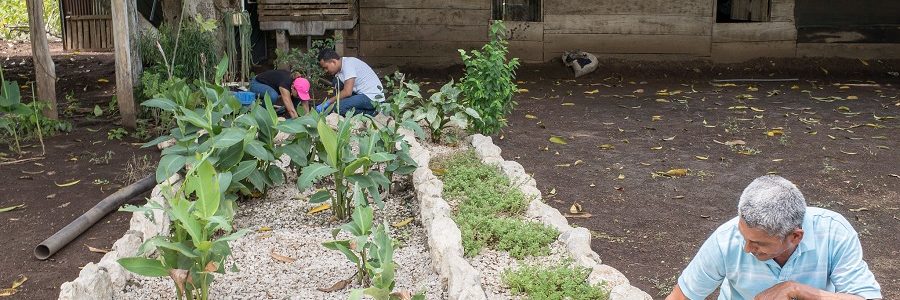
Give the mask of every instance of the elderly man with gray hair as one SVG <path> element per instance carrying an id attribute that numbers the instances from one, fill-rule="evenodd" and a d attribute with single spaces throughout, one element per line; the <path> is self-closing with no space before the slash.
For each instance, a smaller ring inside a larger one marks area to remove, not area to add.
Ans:
<path id="1" fill-rule="evenodd" d="M 722 225 L 709 237 L 678 279 L 678 284 L 666 300 L 689 299 L 704 299 L 719 287 L 719 299 L 775 299 L 779 300 L 804 299 L 882 299 L 881 289 L 863 258 L 861 246 L 857 233 L 843 216 L 835 212 L 820 208 L 807 207 L 803 195 L 795 185 L 782 177 L 770 175 L 757 178 L 743 191 L 738 204 L 738 216 Z"/>

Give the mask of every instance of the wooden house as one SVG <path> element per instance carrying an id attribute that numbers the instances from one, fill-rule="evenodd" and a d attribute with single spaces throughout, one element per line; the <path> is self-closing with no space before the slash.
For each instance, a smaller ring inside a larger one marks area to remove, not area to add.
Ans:
<path id="1" fill-rule="evenodd" d="M 287 11 L 280 14 L 295 14 L 295 20 L 301 16 L 327 17 L 331 12 L 345 23 L 321 23 L 327 26 L 290 25 L 283 22 L 279 29 L 293 35 L 290 27 L 335 30 L 343 35 L 342 52 L 362 57 L 373 63 L 407 65 L 441 66 L 460 62 L 457 49 L 473 49 L 485 44 L 490 20 L 503 19 L 508 24 L 511 53 L 527 62 L 543 62 L 557 59 L 564 51 L 579 49 L 604 57 L 655 60 L 680 59 L 710 59 L 718 61 L 737 61 L 760 57 L 838 56 L 868 58 L 900 58 L 900 2 L 883 0 L 539 0 L 281 0 L 259 0 L 260 4 L 290 2 L 299 10 L 305 5 L 323 10 L 318 12 Z M 260 7 L 260 23 L 265 24 L 267 16 Z M 338 3 L 337 9 L 331 8 L 329 2 Z M 262 30 L 274 28 L 264 24 Z"/>

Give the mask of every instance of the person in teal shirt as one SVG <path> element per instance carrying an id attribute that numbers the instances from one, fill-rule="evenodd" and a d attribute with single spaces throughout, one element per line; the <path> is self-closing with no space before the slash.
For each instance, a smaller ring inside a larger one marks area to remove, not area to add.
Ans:
<path id="1" fill-rule="evenodd" d="M 706 299 L 716 288 L 720 288 L 718 299 L 775 299 L 779 300 L 804 299 L 882 299 L 881 288 L 864 260 L 858 234 L 844 217 L 833 211 L 807 206 L 803 195 L 793 183 L 779 176 L 770 175 L 757 178 L 743 191 L 738 204 L 738 216 L 720 226 L 703 244 L 697 254 L 682 273 L 667 300 L 691 299 L 695 300 Z"/>

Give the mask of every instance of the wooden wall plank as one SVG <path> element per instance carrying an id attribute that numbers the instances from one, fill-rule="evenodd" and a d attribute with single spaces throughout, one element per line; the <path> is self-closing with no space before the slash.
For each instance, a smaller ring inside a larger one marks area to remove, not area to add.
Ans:
<path id="1" fill-rule="evenodd" d="M 543 41 L 544 27 L 544 23 L 540 22 L 521 22 L 507 21 L 505 24 L 507 28 L 507 36 L 510 41 Z"/>
<path id="2" fill-rule="evenodd" d="M 373 67 L 384 66 L 410 66 L 434 68 L 448 67 L 449 66 L 462 64 L 461 58 L 458 56 L 446 56 L 412 57 L 382 56 L 361 56 L 361 59 Z"/>
<path id="3" fill-rule="evenodd" d="M 674 15 L 707 17 L 712 15 L 714 1 L 708 0 L 633 0 L 629 1 L 617 0 L 548 0 L 543 3 L 544 15 L 605 15 L 618 14 L 641 15 Z"/>
<path id="4" fill-rule="evenodd" d="M 487 41 L 488 28 L 485 21 L 484 25 L 459 26 L 453 25 L 360 25 L 360 33 L 364 40 L 369 41 Z"/>
<path id="5" fill-rule="evenodd" d="M 770 17 L 770 21 L 775 22 L 795 22 L 795 0 L 771 0 Z"/>
<path id="6" fill-rule="evenodd" d="M 717 43 L 712 43 L 711 52 L 711 56 L 714 61 L 721 62 L 738 62 L 760 57 L 794 57 L 797 53 L 796 41 L 774 41 L 772 42 L 739 42 Z"/>
<path id="7" fill-rule="evenodd" d="M 444 56 L 459 56 L 458 49 L 464 49 L 469 50 L 479 48 L 483 46 L 484 42 L 466 42 L 444 41 L 376 41 L 362 40 L 360 43 L 360 55 L 369 57 L 384 56 L 396 56 L 400 57 L 404 56 L 413 57 Z"/>
<path id="8" fill-rule="evenodd" d="M 613 34 L 665 34 L 688 35 L 709 35 L 713 20 L 710 16 L 701 17 L 691 16 L 647 15 L 545 15 L 544 20 L 545 33 L 590 33 Z"/>
<path id="9" fill-rule="evenodd" d="M 491 5 L 490 0 L 456 0 L 452 1 L 442 0 L 361 0 L 359 4 L 359 8 L 426 8 L 449 9 L 490 9 Z"/>
<path id="10" fill-rule="evenodd" d="M 509 46 L 510 56 L 519 58 L 523 62 L 544 62 L 544 43 L 541 41 L 510 41 Z"/>
<path id="11" fill-rule="evenodd" d="M 717 23 L 713 25 L 713 29 L 712 42 L 766 41 L 796 41 L 797 37 L 797 30 L 794 24 L 790 22 L 761 22 L 757 23 Z"/>
<path id="12" fill-rule="evenodd" d="M 552 56 L 547 54 L 561 53 L 577 49 L 597 54 L 688 54 L 708 57 L 710 49 L 710 36 L 680 35 L 654 35 L 610 34 L 544 34 L 544 41 L 545 57 Z"/>
<path id="13" fill-rule="evenodd" d="M 486 24 L 487 20 L 490 20 L 491 14 L 489 9 L 422 9 L 418 8 L 410 9 L 386 8 L 363 8 L 360 13 L 360 24 L 366 25 L 371 24 L 387 25 L 408 24 L 437 25 L 461 25 Z"/>

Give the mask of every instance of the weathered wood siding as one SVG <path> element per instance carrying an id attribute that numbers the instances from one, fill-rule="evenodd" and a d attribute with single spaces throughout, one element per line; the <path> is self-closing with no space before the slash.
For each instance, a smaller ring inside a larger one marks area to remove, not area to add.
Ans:
<path id="1" fill-rule="evenodd" d="M 714 23 L 712 27 L 712 38 L 711 55 L 714 60 L 721 61 L 739 61 L 759 57 L 791 57 L 796 56 L 796 48 L 797 32 L 794 14 L 794 0 L 771 0 L 770 15 L 769 22 L 733 23 Z"/>
<path id="2" fill-rule="evenodd" d="M 630 1 L 608 0 L 546 0 L 543 5 L 544 9 L 544 58 L 547 60 L 561 56 L 565 51 L 579 49 L 603 56 L 639 55 L 643 58 L 651 57 L 655 54 L 672 55 L 687 57 L 704 57 L 710 54 L 711 29 L 713 20 L 714 0 L 640 0 Z"/>
<path id="3" fill-rule="evenodd" d="M 359 4 L 360 16 L 360 23 L 355 36 L 358 42 L 357 54 L 374 64 L 396 64 L 400 65 L 411 64 L 429 66 L 443 66 L 462 62 L 457 49 L 472 49 L 480 47 L 487 41 L 488 26 L 491 14 L 490 0 L 460 0 L 456 1 L 436 0 L 361 0 Z"/>

